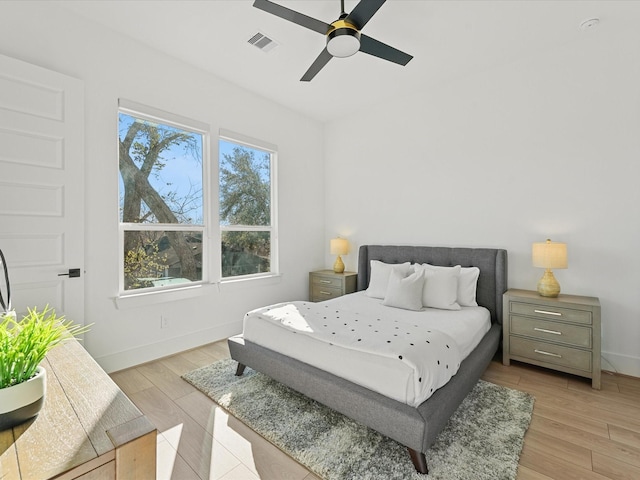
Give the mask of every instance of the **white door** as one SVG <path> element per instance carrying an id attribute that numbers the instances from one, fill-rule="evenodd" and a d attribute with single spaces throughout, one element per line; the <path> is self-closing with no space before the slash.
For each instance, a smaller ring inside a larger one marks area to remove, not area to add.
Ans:
<path id="1" fill-rule="evenodd" d="M 11 284 L 12 304 L 19 317 L 30 307 L 42 308 L 47 304 L 76 323 L 84 323 L 84 90 L 82 81 L 14 59 L 0 55 L 0 246 L 6 258 Z M 80 276 L 71 278 L 68 274 L 70 269 L 79 269 Z"/>

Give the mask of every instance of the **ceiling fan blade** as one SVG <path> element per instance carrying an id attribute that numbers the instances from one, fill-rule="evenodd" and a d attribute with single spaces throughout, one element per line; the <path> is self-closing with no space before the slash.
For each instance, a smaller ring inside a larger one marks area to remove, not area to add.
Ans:
<path id="1" fill-rule="evenodd" d="M 253 6 L 264 11 L 312 30 L 324 35 L 332 28 L 331 25 L 272 2 L 268 0 L 255 0 Z"/>
<path id="2" fill-rule="evenodd" d="M 387 0 L 361 0 L 352 11 L 348 15 L 345 20 L 353 23 L 360 31 L 365 25 L 385 2 Z"/>
<path id="3" fill-rule="evenodd" d="M 402 65 L 406 65 L 413 57 L 413 56 L 365 35 L 361 33 L 360 40 L 360 50 L 358 51 L 374 56 Z"/>
<path id="4" fill-rule="evenodd" d="M 307 82 L 313 79 L 320 70 L 331 60 L 332 56 L 325 47 L 301 79 L 301 81 L 305 81 Z"/>

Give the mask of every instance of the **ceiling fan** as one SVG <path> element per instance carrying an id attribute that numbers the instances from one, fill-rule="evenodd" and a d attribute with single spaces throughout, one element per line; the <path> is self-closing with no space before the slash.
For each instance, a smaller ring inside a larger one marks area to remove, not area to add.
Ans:
<path id="1" fill-rule="evenodd" d="M 344 10 L 344 0 L 341 0 L 341 13 L 338 19 L 329 24 L 285 7 L 268 0 L 255 0 L 253 6 L 272 14 L 317 32 L 326 36 L 326 46 L 300 80 L 309 82 L 333 57 L 345 58 L 360 51 L 404 66 L 414 57 L 361 33 L 362 29 L 384 3 L 387 0 L 361 0 L 348 15 Z"/>

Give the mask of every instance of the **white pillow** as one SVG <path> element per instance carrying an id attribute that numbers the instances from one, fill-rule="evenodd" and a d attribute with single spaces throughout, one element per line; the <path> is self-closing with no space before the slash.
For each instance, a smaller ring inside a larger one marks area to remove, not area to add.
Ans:
<path id="1" fill-rule="evenodd" d="M 428 268 L 424 265 L 415 265 L 415 271 L 423 270 L 425 277 L 425 282 L 423 290 L 423 306 L 433 308 L 451 310 L 460 310 L 461 308 L 457 302 L 458 280 L 460 272 L 460 266 L 443 269 L 432 269 Z"/>
<path id="2" fill-rule="evenodd" d="M 480 271 L 478 267 L 462 267 L 459 274 L 457 292 L 457 303 L 461 306 L 478 306 L 476 299 L 477 281 L 478 280 Z M 421 266 L 427 269 L 436 270 L 440 270 L 455 269 L 461 266 L 451 267 L 436 266 L 428 264 L 422 264 Z"/>
<path id="3" fill-rule="evenodd" d="M 421 310 L 423 306 L 422 300 L 424 287 L 424 271 L 419 271 L 405 277 L 400 270 L 394 268 L 390 274 L 387 291 L 383 301 L 383 305 L 410 310 Z"/>
<path id="4" fill-rule="evenodd" d="M 409 274 L 411 267 L 410 261 L 402 264 L 388 264 L 375 260 L 370 260 L 370 279 L 368 288 L 366 290 L 366 295 L 370 297 L 383 299 L 386 295 L 387 287 L 392 269 L 397 268 L 403 277 Z"/>
<path id="5" fill-rule="evenodd" d="M 462 306 L 478 306 L 476 299 L 477 283 L 479 276 L 481 270 L 477 267 L 462 267 L 461 270 L 458 283 L 458 296 L 457 301 Z"/>

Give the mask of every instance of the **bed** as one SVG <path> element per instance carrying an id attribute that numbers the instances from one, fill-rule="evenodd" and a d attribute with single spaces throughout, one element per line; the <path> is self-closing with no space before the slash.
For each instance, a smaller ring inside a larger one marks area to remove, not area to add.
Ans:
<path id="1" fill-rule="evenodd" d="M 496 352 L 500 343 L 502 314 L 502 294 L 507 290 L 507 251 L 501 249 L 374 245 L 360 246 L 358 261 L 358 291 L 365 291 L 370 283 L 372 260 L 396 265 L 405 262 L 443 266 L 478 267 L 480 271 L 477 282 L 476 296 L 477 304 L 489 311 L 490 321 L 488 329 L 477 345 L 459 365 L 457 371 L 444 386 L 437 389 L 424 401 L 414 406 L 380 393 L 348 379 L 342 375 L 318 368 L 272 348 L 266 348 L 239 335 L 228 339 L 231 357 L 238 362 L 237 375 L 242 375 L 244 368 L 248 366 L 389 437 L 406 446 L 417 471 L 426 474 L 428 470 L 425 454 L 458 406 L 477 382 Z"/>

